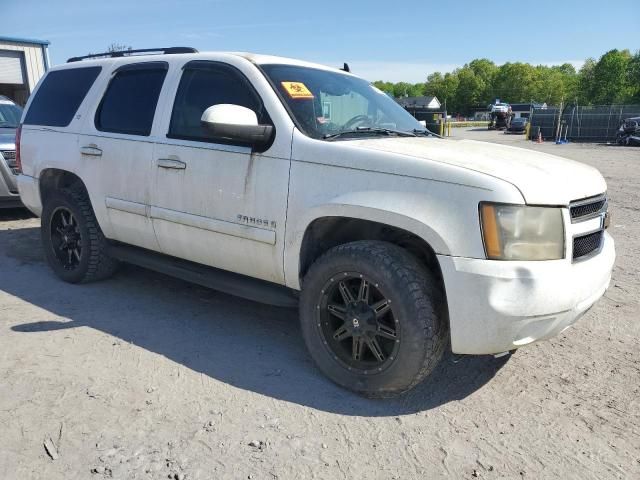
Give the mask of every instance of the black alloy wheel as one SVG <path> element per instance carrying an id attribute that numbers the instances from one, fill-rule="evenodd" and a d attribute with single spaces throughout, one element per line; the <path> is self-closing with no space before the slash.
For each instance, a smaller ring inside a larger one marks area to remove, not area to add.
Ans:
<path id="1" fill-rule="evenodd" d="M 347 369 L 366 374 L 382 371 L 390 365 L 396 357 L 400 344 L 400 325 L 394 315 L 390 300 L 382 292 L 378 285 L 362 274 L 355 272 L 343 272 L 330 279 L 324 287 L 318 309 L 318 322 L 325 344 L 336 359 L 345 365 Z"/>
<path id="2" fill-rule="evenodd" d="M 50 221 L 50 225 L 51 247 L 55 256 L 65 270 L 76 270 L 80 264 L 83 248 L 83 241 L 81 231 L 77 220 L 71 211 L 65 207 L 58 207 L 54 211 Z"/>
<path id="3" fill-rule="evenodd" d="M 397 395 L 412 388 L 425 378 L 439 362 L 448 340 L 448 327 L 446 303 L 439 283 L 432 273 L 410 253 L 397 245 L 381 241 L 357 241 L 336 246 L 326 252 L 314 262 L 304 276 L 300 301 L 300 318 L 303 336 L 310 354 L 321 371 L 337 384 L 370 397 L 387 397 Z"/>
<path id="4" fill-rule="evenodd" d="M 63 280 L 70 283 L 88 282 L 108 278 L 117 270 L 118 262 L 109 256 L 107 242 L 99 226 L 87 193 L 83 186 L 76 185 L 71 187 L 48 192 L 43 201 L 43 209 L 41 219 L 41 233 L 45 256 L 52 270 Z"/>

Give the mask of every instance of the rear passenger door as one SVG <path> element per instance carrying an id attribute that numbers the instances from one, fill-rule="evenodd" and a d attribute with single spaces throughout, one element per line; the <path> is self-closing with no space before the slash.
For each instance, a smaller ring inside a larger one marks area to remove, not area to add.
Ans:
<path id="1" fill-rule="evenodd" d="M 160 95 L 168 69 L 168 63 L 160 61 L 123 64 L 115 68 L 93 115 L 88 119 L 84 132 L 80 137 L 78 146 L 91 182 L 90 190 L 106 208 L 108 226 L 103 228 L 111 239 L 153 250 L 159 249 L 148 213 L 151 183 L 151 166 L 154 140 L 152 129 Z"/>

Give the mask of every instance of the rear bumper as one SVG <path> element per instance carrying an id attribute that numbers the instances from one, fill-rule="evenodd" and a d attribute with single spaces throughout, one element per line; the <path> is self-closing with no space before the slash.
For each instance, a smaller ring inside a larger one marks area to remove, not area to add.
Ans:
<path id="1" fill-rule="evenodd" d="M 487 354 L 500 353 L 555 336 L 578 320 L 604 293 L 608 287 L 615 258 L 614 240 L 606 232 L 603 247 L 599 254 L 585 261 L 573 263 L 569 260 L 534 262 L 505 262 L 445 256 L 438 256 L 445 283 L 449 310 L 452 349 L 455 353 L 470 354 Z"/>
<path id="2" fill-rule="evenodd" d="M 18 189 L 22 203 L 33 213 L 37 216 L 40 216 L 42 212 L 42 205 L 40 196 L 39 183 L 37 178 L 36 178 L 22 174 L 17 176 L 17 183 Z"/>

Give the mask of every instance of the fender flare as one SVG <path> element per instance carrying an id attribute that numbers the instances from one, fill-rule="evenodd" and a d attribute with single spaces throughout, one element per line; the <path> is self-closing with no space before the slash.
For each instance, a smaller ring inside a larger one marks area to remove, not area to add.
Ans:
<path id="1" fill-rule="evenodd" d="M 427 224 L 391 208 L 388 199 L 379 192 L 354 192 L 334 199 L 329 203 L 315 206 L 305 211 L 304 215 L 298 219 L 295 225 L 287 229 L 284 257 L 285 280 L 288 287 L 300 289 L 300 254 L 306 231 L 315 220 L 327 217 L 338 217 L 351 218 L 375 222 L 404 230 L 422 238 L 433 250 L 437 254 L 447 255 L 451 253 L 446 242 L 440 234 Z"/>

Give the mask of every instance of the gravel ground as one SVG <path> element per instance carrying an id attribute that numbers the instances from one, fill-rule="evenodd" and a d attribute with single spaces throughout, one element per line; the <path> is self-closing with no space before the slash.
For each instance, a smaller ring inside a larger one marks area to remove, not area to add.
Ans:
<path id="1" fill-rule="evenodd" d="M 407 395 L 391 401 L 368 401 L 332 385 L 315 368 L 306 354 L 294 311 L 256 304 L 129 266 L 107 282 L 76 286 L 64 284 L 43 263 L 37 220 L 18 210 L 0 212 L 0 479 L 256 479 L 345 478 L 399 479 L 418 478 L 640 478 L 640 277 L 638 273 L 640 262 L 640 150 L 593 145 L 538 145 L 501 133 L 470 129 L 453 132 L 455 136 L 507 143 L 562 155 L 596 166 L 607 178 L 618 257 L 610 290 L 583 319 L 556 339 L 525 348 L 508 358 L 447 356 L 432 377 Z"/>

